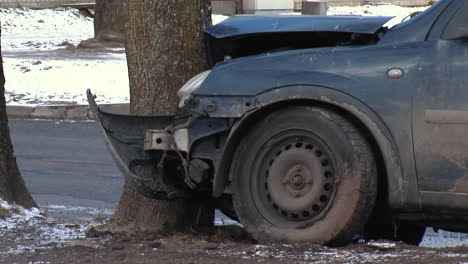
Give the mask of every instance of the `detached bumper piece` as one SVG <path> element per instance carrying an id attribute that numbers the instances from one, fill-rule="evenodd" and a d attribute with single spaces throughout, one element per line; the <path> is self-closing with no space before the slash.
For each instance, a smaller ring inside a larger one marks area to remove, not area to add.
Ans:
<path id="1" fill-rule="evenodd" d="M 145 136 L 151 136 L 153 135 L 163 137 L 165 141 L 169 141 L 170 135 L 162 132 L 155 134 L 149 131 L 165 131 L 164 128 L 171 127 L 176 123 L 181 123 L 185 122 L 174 116 L 141 116 L 119 115 L 109 113 L 101 111 L 94 100 L 95 96 L 88 90 L 87 95 L 91 111 L 94 117 L 97 126 L 104 139 L 106 145 L 118 167 L 125 178 L 127 183 L 133 184 L 142 194 L 150 198 L 161 200 L 169 200 L 189 197 L 191 192 L 184 183 L 185 173 L 180 158 L 177 154 L 167 152 L 168 148 L 153 148 L 149 145 L 150 149 L 159 149 L 164 151 L 145 151 L 146 140 Z M 155 143 L 160 141 L 156 138 Z"/>

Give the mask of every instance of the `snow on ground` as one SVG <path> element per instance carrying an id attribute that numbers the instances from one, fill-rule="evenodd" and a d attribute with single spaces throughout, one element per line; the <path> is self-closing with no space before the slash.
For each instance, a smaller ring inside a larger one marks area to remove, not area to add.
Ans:
<path id="1" fill-rule="evenodd" d="M 417 248 L 402 247 L 402 244 L 388 243 L 364 242 L 353 245 L 355 247 L 333 248 L 314 246 L 310 248 L 303 248 L 297 249 L 297 245 L 287 244 L 271 246 L 272 245 L 254 245 L 244 250 L 239 250 L 235 248 L 227 248 L 222 252 L 206 252 L 209 254 L 220 254 L 227 257 L 233 256 L 237 256 L 247 260 L 263 258 L 267 262 L 272 262 L 271 259 L 277 259 L 284 260 L 291 263 L 304 263 L 327 264 L 332 263 L 336 264 L 341 263 L 404 263 L 433 263 L 433 259 L 437 256 L 449 259 L 462 258 L 468 257 L 467 253 L 441 252 L 434 250 L 419 251 Z M 449 262 L 453 264 L 458 262 Z"/>
<path id="2" fill-rule="evenodd" d="M 352 7 L 329 7 L 328 12 L 329 15 L 351 15 L 374 16 L 390 16 L 394 18 L 385 25 L 391 27 L 402 22 L 406 18 L 410 15 L 415 12 L 419 12 L 424 11 L 428 7 L 404 7 L 388 4 L 382 4 L 378 5 L 367 5 Z"/>
<path id="3" fill-rule="evenodd" d="M 8 204 L 0 199 L 0 235 L 2 239 L 0 256 L 9 256 L 24 253 L 30 253 L 58 247 L 81 246 L 96 248 L 100 248 L 99 241 L 107 240 L 89 238 L 85 239 L 87 231 L 92 230 L 94 226 L 104 223 L 112 212 L 108 210 L 97 210 L 92 208 L 78 207 L 74 208 L 63 206 L 49 206 L 40 210 L 35 208 L 27 210 L 19 206 Z M 275 259 L 286 260 L 296 263 L 367 263 L 394 262 L 398 263 L 402 259 L 421 259 L 429 261 L 435 256 L 449 258 L 467 258 L 468 254 L 461 252 L 442 252 L 429 249 L 425 251 L 398 243 L 382 241 L 359 242 L 346 248 L 331 248 L 315 245 L 296 245 L 292 244 L 274 245 L 267 245 L 257 244 L 244 249 L 227 245 L 219 245 L 221 250 L 208 250 L 204 253 L 229 257 L 239 257 L 243 259 L 263 259 L 268 260 Z M 48 216 L 48 210 L 72 210 L 85 211 L 95 217 L 95 221 L 84 221 L 64 222 Z M 454 244 L 453 241 L 446 240 L 447 244 L 443 246 L 467 245 L 467 243 Z M 218 222 L 217 225 L 236 224 L 235 222 Z M 156 241 L 163 243 L 168 239 L 164 238 Z"/>
<path id="4" fill-rule="evenodd" d="M 13 246 L 7 251 L 2 250 L 1 254 L 8 254 L 24 252 L 52 246 L 58 246 L 71 241 L 85 237 L 85 226 L 81 224 L 72 224 L 58 223 L 55 219 L 48 217 L 46 212 L 35 208 L 27 210 L 19 206 L 9 204 L 0 199 L 0 210 L 4 212 L 10 212 L 11 216 L 4 218 L 0 217 L 0 236 L 5 240 L 19 241 L 20 243 L 13 243 Z M 26 241 L 34 241 L 34 243 L 22 243 L 21 240 Z"/>
<path id="5" fill-rule="evenodd" d="M 432 228 L 428 228 L 424 237 L 420 245 L 420 246 L 425 247 L 434 248 L 453 247 L 464 246 L 468 246 L 468 233 L 460 233 L 450 232 L 442 230 L 439 230 L 437 233 L 432 230 Z"/>
<path id="6" fill-rule="evenodd" d="M 82 40 L 90 38 L 94 36 L 93 18 L 82 16 L 77 9 L 65 8 L 56 9 L 36 10 L 18 8 L 14 9 L 0 9 L 0 16 L 2 24 L 2 50 L 46 50 L 55 49 L 61 44 L 67 41 L 72 44 L 78 44 Z"/>
<path id="7" fill-rule="evenodd" d="M 93 22 L 91 18 L 84 17 L 75 9 L 60 8 L 43 10 L 21 9 L 0 9 L 0 14 L 2 25 L 2 48 L 4 55 L 4 66 L 7 80 L 6 89 L 6 97 L 8 105 L 30 105 L 87 104 L 85 90 L 89 88 L 97 95 L 97 103 L 128 103 L 129 97 L 127 67 L 124 54 L 113 53 L 83 56 L 79 51 L 69 52 L 65 59 L 45 53 L 44 51 L 55 52 L 66 49 L 67 44 L 77 45 L 81 40 L 93 37 Z M 426 9 L 402 7 L 387 5 L 369 5 L 353 7 L 329 7 L 329 15 L 373 15 L 396 16 L 392 23 L 398 22 L 413 12 Z M 213 14 L 213 24 L 219 23 L 228 17 Z"/>
<path id="8" fill-rule="evenodd" d="M 98 95 L 97 99 L 98 103 L 126 103 L 129 99 L 127 69 L 125 58 L 123 54 L 121 59 L 103 60 L 98 59 L 78 60 L 66 60 L 62 61 L 58 60 L 39 59 L 5 58 L 5 73 L 7 80 L 6 86 L 7 94 L 7 101 L 9 105 L 30 105 L 87 104 L 85 90 L 89 88 Z"/>

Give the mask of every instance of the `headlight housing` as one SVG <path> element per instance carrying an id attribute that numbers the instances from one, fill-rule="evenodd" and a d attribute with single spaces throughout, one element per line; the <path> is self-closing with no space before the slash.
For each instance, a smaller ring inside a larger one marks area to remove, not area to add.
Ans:
<path id="1" fill-rule="evenodd" d="M 191 94 L 201 86 L 208 76 L 210 74 L 211 70 L 209 70 L 201 73 L 195 76 L 183 85 L 182 88 L 178 91 L 177 95 L 180 99 L 179 107 L 182 108 L 185 106 L 186 101 L 191 95 Z"/>

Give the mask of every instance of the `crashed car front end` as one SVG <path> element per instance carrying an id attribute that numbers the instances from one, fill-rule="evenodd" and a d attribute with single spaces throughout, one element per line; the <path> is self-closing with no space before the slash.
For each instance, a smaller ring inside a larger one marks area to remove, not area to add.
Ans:
<path id="1" fill-rule="evenodd" d="M 129 183 L 133 183 L 143 194 L 156 199 L 202 199 L 240 222 L 256 240 L 268 242 L 310 242 L 335 246 L 350 243 L 359 233 L 366 239 L 383 238 L 419 244 L 427 226 L 436 225 L 461 230 L 458 214 L 460 193 L 446 192 L 442 196 L 438 193 L 421 192 L 419 169 L 427 169 L 418 164 L 416 131 L 430 139 L 436 135 L 419 124 L 431 117 L 425 107 L 429 105 L 452 120 L 461 120 L 459 110 L 441 111 L 436 91 L 446 96 L 445 84 L 438 87 L 439 81 L 449 79 L 459 92 L 465 87 L 455 78 L 448 78 L 446 68 L 432 62 L 449 55 L 459 61 L 464 47 L 460 42 L 467 39 L 465 14 L 468 6 L 465 0 L 442 0 L 416 17 L 389 29 L 383 25 L 391 18 L 373 17 L 235 17 L 207 30 L 208 60 L 213 67 L 189 80 L 179 91 L 180 107 L 186 111 L 187 116 L 121 116 L 100 111 L 89 91 L 88 97 L 98 125 L 115 160 Z M 426 160 L 427 143 L 419 140 L 419 159 Z M 453 210 L 454 214 L 447 218 L 432 208 Z M 437 148 L 432 156 L 436 164 L 443 164 Z M 458 62 L 456 74 L 464 71 L 467 65 Z M 448 131 L 464 132 L 456 122 Z M 438 182 L 449 182 L 448 177 L 436 177 Z M 424 87 L 432 78 L 437 80 L 433 86 Z M 461 177 L 450 179 L 458 185 Z M 441 225 L 442 218 L 453 222 Z M 430 93 L 429 100 L 419 100 Z M 440 133 L 439 138 L 445 140 L 446 136 Z"/>
<path id="2" fill-rule="evenodd" d="M 289 17 L 268 16 L 264 17 L 241 16 L 232 18 L 205 31 L 208 50 L 208 60 L 214 67 L 193 77 L 178 92 L 181 107 L 189 114 L 185 116 L 133 116 L 117 115 L 101 111 L 94 101 L 94 96 L 88 90 L 88 99 L 97 124 L 115 161 L 128 182 L 132 183 L 146 196 L 157 199 L 166 200 L 193 197 L 221 197 L 223 193 L 230 193 L 226 177 L 229 160 L 225 157 L 232 147 L 228 144 L 235 128 L 245 116 L 262 106 L 257 97 L 266 89 L 286 85 L 290 80 L 279 71 L 286 73 L 285 69 L 272 67 L 267 74 L 278 75 L 275 79 L 269 78 L 272 83 L 258 83 L 255 79 L 262 80 L 255 70 L 256 55 L 267 59 L 272 55 L 281 54 L 282 58 L 298 59 L 303 49 L 330 48 L 341 46 L 359 46 L 375 44 L 387 29 L 381 26 L 391 19 L 390 17 L 303 17 L 299 16 Z M 249 87 L 236 87 L 240 79 L 249 80 Z M 253 67 L 249 72 L 244 66 Z M 317 53 L 323 56 L 324 51 Z"/>
<path id="3" fill-rule="evenodd" d="M 198 147 L 194 147 L 194 142 L 217 135 L 222 134 L 229 130 L 231 124 L 228 119 L 215 119 L 199 118 L 192 116 L 140 116 L 118 115 L 101 111 L 95 102 L 94 97 L 89 90 L 87 94 L 90 104 L 90 109 L 93 114 L 95 121 L 114 160 L 128 183 L 133 184 L 142 194 L 153 199 L 168 200 L 193 197 L 191 190 L 196 189 L 198 198 L 210 196 L 210 187 L 202 184 L 207 178 L 212 166 L 202 159 L 210 159 L 215 160 L 218 153 L 214 153 L 216 148 L 206 151 L 199 152 L 195 155 L 191 154 Z M 206 196 L 199 195 L 204 192 Z"/>

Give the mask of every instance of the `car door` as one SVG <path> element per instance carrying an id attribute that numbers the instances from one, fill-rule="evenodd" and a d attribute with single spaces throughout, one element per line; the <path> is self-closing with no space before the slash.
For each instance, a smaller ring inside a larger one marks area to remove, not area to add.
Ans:
<path id="1" fill-rule="evenodd" d="M 468 1 L 458 1 L 456 6 L 452 6 L 439 18 L 423 48 L 423 53 L 418 70 L 424 73 L 422 78 L 416 85 L 416 95 L 413 99 L 413 124 L 414 150 L 421 200 L 426 210 L 446 210 L 468 215 L 468 35 L 462 32 L 468 32 Z"/>

